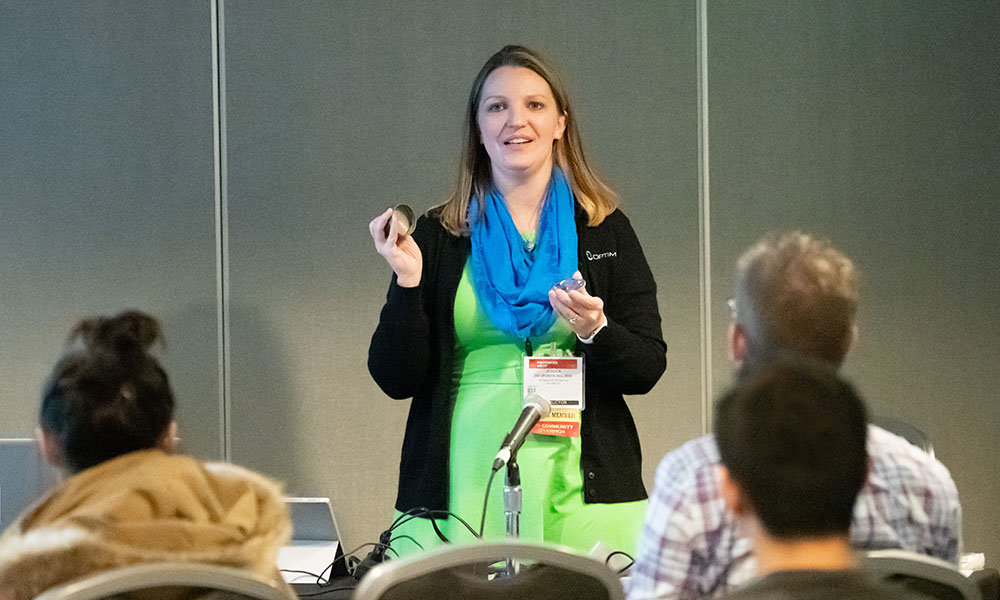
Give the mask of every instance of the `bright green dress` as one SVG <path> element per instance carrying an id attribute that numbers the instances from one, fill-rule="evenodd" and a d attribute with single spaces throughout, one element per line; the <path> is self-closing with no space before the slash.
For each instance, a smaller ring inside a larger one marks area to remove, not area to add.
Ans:
<path id="1" fill-rule="evenodd" d="M 501 331 L 491 324 L 477 300 L 467 263 L 457 291 L 454 312 L 456 338 L 453 380 L 457 393 L 452 425 L 450 460 L 450 509 L 478 530 L 483 509 L 484 496 L 493 460 L 504 438 L 522 411 L 524 340 Z M 580 462 L 581 438 L 530 434 L 517 455 L 522 482 L 522 511 L 520 519 L 520 541 L 558 543 L 586 554 L 599 540 L 612 549 L 634 554 L 645 515 L 647 501 L 610 504 L 584 504 Z M 408 554 L 442 544 L 428 519 L 412 519 L 393 531 L 392 554 Z M 484 540 L 503 541 L 506 531 L 503 497 L 505 468 L 494 477 L 486 514 Z M 565 321 L 558 319 L 547 333 L 531 340 L 535 349 L 554 342 L 559 349 L 573 352 L 575 336 Z M 454 518 L 435 520 L 439 530 L 454 543 L 470 543 L 476 538 Z"/>

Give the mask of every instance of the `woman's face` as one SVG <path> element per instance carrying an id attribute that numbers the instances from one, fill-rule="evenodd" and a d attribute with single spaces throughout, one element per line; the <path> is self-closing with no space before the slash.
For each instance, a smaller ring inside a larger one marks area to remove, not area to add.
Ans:
<path id="1" fill-rule="evenodd" d="M 477 113 L 481 141 L 490 158 L 494 175 L 513 176 L 527 174 L 551 166 L 554 141 L 562 137 L 565 127 L 565 116 L 558 109 L 549 85 L 542 77 L 528 68 L 513 66 L 503 66 L 492 71 L 485 80 Z"/>

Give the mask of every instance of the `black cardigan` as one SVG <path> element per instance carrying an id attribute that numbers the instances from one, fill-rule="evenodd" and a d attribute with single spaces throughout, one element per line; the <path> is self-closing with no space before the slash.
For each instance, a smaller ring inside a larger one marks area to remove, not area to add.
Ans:
<path id="1" fill-rule="evenodd" d="M 576 217 L 578 236 L 579 268 L 590 294 L 603 298 L 609 325 L 598 333 L 591 344 L 577 343 L 577 353 L 585 357 L 586 403 L 581 426 L 582 449 L 581 460 L 585 503 L 609 503 L 641 500 L 647 498 L 641 475 L 641 450 L 634 422 L 622 394 L 644 394 L 654 386 L 666 368 L 666 345 L 662 338 L 655 283 L 635 233 L 625 215 L 617 209 L 597 227 L 586 226 L 586 216 L 578 207 Z M 470 238 L 450 235 L 433 215 L 421 216 L 413 235 L 422 252 L 423 266 L 421 283 L 415 288 L 399 287 L 394 275 L 369 349 L 368 368 L 375 381 L 386 394 L 395 399 L 412 398 L 402 449 L 396 509 L 402 511 L 418 507 L 440 510 L 448 509 L 449 487 L 449 440 L 455 392 L 452 386 L 455 294 L 470 250 Z M 490 466 L 484 464 L 484 480 Z"/>

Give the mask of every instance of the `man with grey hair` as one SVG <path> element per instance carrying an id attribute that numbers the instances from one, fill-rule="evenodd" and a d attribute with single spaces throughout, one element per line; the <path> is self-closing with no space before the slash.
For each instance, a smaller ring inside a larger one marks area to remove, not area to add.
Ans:
<path id="1" fill-rule="evenodd" d="M 785 358 L 806 358 L 838 366 L 842 364 L 857 335 L 855 322 L 858 300 L 857 276 L 853 263 L 844 255 L 827 243 L 800 233 L 791 233 L 778 237 L 761 240 L 745 252 L 738 261 L 735 293 L 731 307 L 733 314 L 730 330 L 733 356 L 739 367 L 749 358 L 759 362 L 771 362 Z"/>
<path id="2" fill-rule="evenodd" d="M 733 312 L 726 343 L 739 375 L 783 360 L 804 360 L 839 368 L 857 336 L 855 320 L 858 300 L 857 274 L 851 261 L 830 244 L 797 232 L 763 239 L 746 251 L 738 262 L 735 295 L 729 306 Z M 660 463 L 628 591 L 630 600 L 650 598 L 694 598 L 719 596 L 743 586 L 755 573 L 751 538 L 725 506 L 715 475 L 720 459 L 715 437 L 709 435 L 690 441 L 667 455 Z M 872 468 L 854 507 L 850 536 L 851 547 L 866 549 L 897 548 L 934 556 L 956 564 L 961 550 L 961 513 L 956 487 L 943 464 L 901 438 L 870 424 L 867 444 Z"/>

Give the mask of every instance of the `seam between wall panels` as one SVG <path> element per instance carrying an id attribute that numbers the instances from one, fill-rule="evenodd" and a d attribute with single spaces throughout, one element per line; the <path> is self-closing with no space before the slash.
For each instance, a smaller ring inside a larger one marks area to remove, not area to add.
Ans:
<path id="1" fill-rule="evenodd" d="M 709 432 L 713 394 L 712 383 L 713 333 L 712 329 L 711 246 L 709 145 L 707 10 L 707 0 L 696 0 L 697 22 L 696 36 L 697 56 L 698 143 L 699 221 L 699 264 L 700 322 L 701 428 L 703 434 Z"/>
<path id="2" fill-rule="evenodd" d="M 213 92 L 213 125 L 215 196 L 216 254 L 217 340 L 220 440 L 220 451 L 223 461 L 232 461 L 231 426 L 230 349 L 229 304 L 229 261 L 227 163 L 224 10 L 224 0 L 209 0 L 211 9 Z"/>

